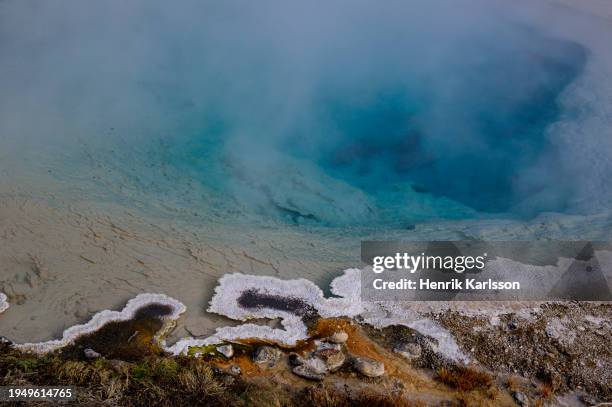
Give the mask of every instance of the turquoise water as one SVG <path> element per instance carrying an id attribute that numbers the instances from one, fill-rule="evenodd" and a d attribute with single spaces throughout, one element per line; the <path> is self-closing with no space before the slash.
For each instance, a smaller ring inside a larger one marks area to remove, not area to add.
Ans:
<path id="1" fill-rule="evenodd" d="M 461 54 L 440 58 L 445 71 L 432 73 L 441 77 L 429 77 L 415 83 L 403 83 L 400 77 L 385 85 L 363 81 L 323 84 L 316 96 L 317 109 L 284 145 L 287 152 L 315 161 L 326 171 L 375 196 L 383 206 L 390 186 L 409 182 L 415 192 L 450 198 L 480 212 L 512 212 L 514 207 L 543 185 L 536 180 L 521 179 L 536 163 L 540 155 L 552 149 L 545 131 L 560 116 L 559 95 L 580 74 L 586 58 L 585 51 L 575 44 L 565 44 L 534 36 L 526 48 L 516 46 L 514 37 L 507 44 L 496 38 L 473 43 Z M 564 200 L 561 194 L 553 201 L 534 205 L 528 212 L 564 210 Z M 439 89 L 429 89 L 429 82 L 439 87 L 441 81 L 453 83 L 448 94 L 438 95 Z M 412 74 L 410 66 L 403 74 L 410 78 Z"/>
<path id="2" fill-rule="evenodd" d="M 394 32 L 394 45 L 388 48 L 388 33 L 376 33 L 366 42 L 338 42 L 334 35 L 320 52 L 315 74 L 303 71 L 281 55 L 272 67 L 258 60 L 251 71 L 240 77 L 240 97 L 225 98 L 216 111 L 206 111 L 203 128 L 178 140 L 174 164 L 190 173 L 243 211 L 296 224 L 344 225 L 399 224 L 432 219 L 462 219 L 502 214 L 507 217 L 529 218 L 546 211 L 565 212 L 570 191 L 555 181 L 559 163 L 546 129 L 564 114 L 559 100 L 567 86 L 580 75 L 588 57 L 586 51 L 577 44 L 550 39 L 526 28 L 508 23 L 490 32 L 476 30 L 458 38 L 436 38 L 430 45 L 437 50 L 431 54 L 412 38 L 410 30 Z"/>
<path id="3" fill-rule="evenodd" d="M 0 107 L 2 135 L 22 147 L 28 139 L 34 151 L 54 148 L 55 171 L 90 183 L 93 178 L 77 166 L 100 162 L 94 181 L 101 186 L 98 196 L 126 198 L 207 214 L 217 210 L 220 219 L 241 219 L 327 226 L 378 225 L 400 226 L 433 219 L 460 219 L 502 216 L 529 219 L 542 212 L 569 212 L 569 197 L 579 189 L 580 179 L 572 174 L 549 130 L 554 123 L 573 114 L 561 103 L 566 90 L 582 73 L 590 55 L 582 46 L 554 38 L 513 20 L 502 4 L 469 0 L 454 1 L 391 1 L 380 6 L 368 1 L 322 4 L 190 2 L 176 8 L 165 2 L 137 2 L 89 9 L 70 6 L 68 13 L 46 6 L 36 14 L 17 1 L 4 5 L 2 59 L 4 102 Z M 30 25 L 47 27 L 45 32 L 25 29 L 24 16 L 36 20 Z"/>

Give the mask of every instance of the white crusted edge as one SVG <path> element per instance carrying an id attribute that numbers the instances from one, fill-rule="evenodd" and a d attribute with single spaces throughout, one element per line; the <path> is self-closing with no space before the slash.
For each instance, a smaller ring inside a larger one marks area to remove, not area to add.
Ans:
<path id="1" fill-rule="evenodd" d="M 314 308 L 323 317 L 355 317 L 363 311 L 360 295 L 360 269 L 346 269 L 342 275 L 333 280 L 330 286 L 331 292 L 338 297 L 325 298 L 323 291 L 314 283 L 306 279 L 284 280 L 273 277 L 248 275 L 237 273 L 224 275 L 219 281 L 209 307 L 208 311 L 242 321 L 253 319 L 271 319 L 280 318 L 283 330 L 249 323 L 234 327 L 226 327 L 218 328 L 212 337 L 202 339 L 188 338 L 183 339 L 167 349 L 171 354 L 186 354 L 190 347 L 203 346 L 228 341 L 253 338 L 278 344 L 284 346 L 295 346 L 298 341 L 308 339 L 307 328 L 300 317 L 288 312 L 266 308 L 246 309 L 239 306 L 238 299 L 247 290 L 253 289 L 266 294 L 300 299 Z"/>
<path id="2" fill-rule="evenodd" d="M 347 316 L 355 316 L 362 312 L 360 297 L 360 269 L 348 269 L 331 283 L 331 292 L 339 297 L 325 298 L 322 290 L 314 283 L 306 279 L 284 280 L 272 277 L 247 275 L 239 273 L 225 275 L 220 280 L 210 304 L 208 311 L 224 315 L 233 319 L 242 321 L 254 318 L 274 318 L 286 316 L 278 314 L 292 314 L 271 309 L 246 309 L 238 306 L 238 299 L 245 290 L 255 289 L 260 293 L 290 298 L 297 298 L 314 307 L 322 317 Z"/>
<path id="3" fill-rule="evenodd" d="M 433 320 L 415 315 L 408 317 L 406 315 L 406 310 L 399 307 L 395 307 L 391 304 L 382 302 L 375 302 L 371 303 L 366 303 L 366 310 L 362 316 L 362 321 L 377 328 L 382 328 L 394 325 L 399 325 L 408 327 L 422 334 L 435 339 L 436 343 L 431 344 L 434 351 L 448 360 L 454 362 L 467 364 L 471 362 L 471 358 L 460 349 L 452 334 L 437 322 Z"/>
<path id="4" fill-rule="evenodd" d="M 306 279 L 284 280 L 272 277 L 247 275 L 238 273 L 225 275 L 220 280 L 207 310 L 236 320 L 245 321 L 252 319 L 270 319 L 281 318 L 282 329 L 276 329 L 268 326 L 246 323 L 238 326 L 218 328 L 213 336 L 202 339 L 188 338 L 180 340 L 166 350 L 172 354 L 187 354 L 190 347 L 199 347 L 246 339 L 256 339 L 290 347 L 296 345 L 298 341 L 308 339 L 307 327 L 299 316 L 289 312 L 266 308 L 245 309 L 238 304 L 239 297 L 247 290 L 254 289 L 261 293 L 300 299 L 316 309 L 321 317 L 352 317 L 361 316 L 364 322 L 381 328 L 392 325 L 405 325 L 435 339 L 434 350 L 447 359 L 459 363 L 469 363 L 470 357 L 462 352 L 450 332 L 431 319 L 407 318 L 404 310 L 383 302 L 366 302 L 361 300 L 361 269 L 346 269 L 343 274 L 333 280 L 330 285 L 330 290 L 337 298 L 325 298 L 322 290 L 312 282 Z"/>
<path id="5" fill-rule="evenodd" d="M 407 324 L 403 324 L 423 334 L 431 337 L 435 339 L 437 343 L 431 345 L 434 351 L 452 361 L 467 364 L 471 361 L 470 357 L 461 350 L 450 332 L 433 320 L 427 319 L 420 319 Z"/>
<path id="6" fill-rule="evenodd" d="M 0 292 L 0 313 L 2 313 L 8 309 L 9 308 L 9 304 L 7 298 L 7 297 L 4 293 Z"/>
<path id="7" fill-rule="evenodd" d="M 144 293 L 137 296 L 129 301 L 121 311 L 104 310 L 94 315 L 90 321 L 84 324 L 73 326 L 64 331 L 62 339 L 46 341 L 47 342 L 15 344 L 14 347 L 20 350 L 41 354 L 51 352 L 68 345 L 72 343 L 79 337 L 96 331 L 109 322 L 116 322 L 129 320 L 135 317 L 136 312 L 147 305 L 156 304 L 169 305 L 173 311 L 168 315 L 164 315 L 161 319 L 168 320 L 176 320 L 187 308 L 180 302 L 163 294 Z"/>
<path id="8" fill-rule="evenodd" d="M 209 307 L 208 311 L 242 321 L 253 319 L 281 319 L 282 329 L 248 323 L 233 327 L 222 327 L 217 329 L 214 335 L 204 338 L 185 338 L 168 347 L 162 339 L 160 344 L 166 352 L 174 355 L 187 354 L 190 347 L 199 347 L 246 339 L 256 339 L 290 347 L 296 345 L 298 341 L 308 339 L 307 328 L 300 317 L 292 313 L 266 308 L 246 309 L 239 306 L 238 300 L 245 290 L 253 289 L 266 294 L 300 299 L 314 308 L 324 318 L 362 316 L 364 321 L 378 327 L 393 325 L 405 325 L 437 340 L 436 351 L 452 361 L 468 363 L 470 358 L 460 350 L 451 334 L 437 323 L 427 319 L 412 320 L 406 318 L 403 312 L 376 302 L 362 302 L 360 297 L 361 269 L 346 269 L 342 275 L 334 279 L 330 285 L 330 292 L 339 297 L 325 298 L 322 290 L 314 283 L 306 279 L 284 280 L 272 277 L 247 275 L 239 273 L 225 275 L 219 281 Z M 148 294 L 141 294 L 129 301 L 121 311 L 106 310 L 98 313 L 86 324 L 74 326 L 64 331 L 62 339 L 38 343 L 27 343 L 13 345 L 18 349 L 43 354 L 70 344 L 80 336 L 94 332 L 107 323 L 132 319 L 137 311 L 146 305 L 159 304 L 169 305 L 172 309 L 172 314 L 162 317 L 167 320 L 176 320 L 186 309 L 182 303 L 163 294 Z M 5 295 L 0 292 L 0 312 L 8 308 Z"/>

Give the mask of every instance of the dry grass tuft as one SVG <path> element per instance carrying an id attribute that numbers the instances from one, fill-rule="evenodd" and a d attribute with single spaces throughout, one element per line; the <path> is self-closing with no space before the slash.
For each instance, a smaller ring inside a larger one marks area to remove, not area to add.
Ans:
<path id="1" fill-rule="evenodd" d="M 82 360 L 66 359 L 64 355 L 58 353 L 37 357 L 8 348 L 0 349 L 0 385 L 78 385 L 78 405 L 137 406 L 172 406 L 176 405 L 235 406 L 245 405 L 239 394 L 244 393 L 239 382 L 230 389 L 223 381 L 223 375 L 215 374 L 212 367 L 203 361 L 191 358 L 161 357 L 153 356 L 136 363 L 101 358 L 94 360 Z"/>
<path id="2" fill-rule="evenodd" d="M 521 388 L 521 380 L 518 378 L 514 376 L 509 376 L 511 377 L 508 377 L 506 382 L 507 386 L 510 391 L 519 391 Z"/>
<path id="3" fill-rule="evenodd" d="M 312 386 L 304 389 L 301 395 L 299 395 L 297 405 L 307 407 L 349 407 L 353 406 L 374 407 L 420 407 L 424 405 L 420 402 L 414 402 L 406 399 L 400 396 L 394 396 L 390 394 L 376 394 L 364 391 L 354 394 L 347 391 L 340 391 L 334 388 L 319 386 Z"/>
<path id="4" fill-rule="evenodd" d="M 443 367 L 438 372 L 437 379 L 441 382 L 460 391 L 467 392 L 479 389 L 485 389 L 491 386 L 493 380 L 491 375 L 483 371 L 465 367 L 459 367 L 449 368 Z"/>
<path id="5" fill-rule="evenodd" d="M 546 400 L 551 399 L 554 393 L 554 389 L 552 384 L 548 383 L 543 383 L 539 388 L 539 393 L 541 398 Z"/>

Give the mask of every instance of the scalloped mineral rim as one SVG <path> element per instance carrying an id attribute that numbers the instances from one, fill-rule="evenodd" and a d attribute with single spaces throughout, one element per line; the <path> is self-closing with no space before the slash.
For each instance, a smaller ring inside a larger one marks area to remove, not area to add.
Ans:
<path id="1" fill-rule="evenodd" d="M 432 320 L 406 318 L 406 311 L 395 304 L 371 302 L 362 302 L 360 294 L 361 269 L 346 269 L 343 274 L 333 280 L 330 285 L 330 292 L 337 297 L 326 298 L 322 290 L 314 283 L 306 279 L 284 280 L 273 277 L 247 275 L 239 273 L 225 275 L 220 279 L 207 311 L 241 321 L 253 319 L 281 319 L 282 329 L 248 323 L 232 327 L 222 327 L 217 329 L 214 335 L 204 338 L 183 338 L 171 346 L 166 346 L 162 337 L 159 342 L 164 351 L 173 355 L 188 354 L 190 347 L 199 347 L 249 339 L 254 339 L 289 347 L 295 346 L 298 341 L 309 339 L 307 328 L 301 317 L 291 312 L 271 308 L 259 307 L 246 308 L 240 305 L 239 299 L 244 292 L 254 290 L 259 294 L 271 295 L 289 299 L 298 299 L 310 306 L 323 318 L 360 316 L 366 323 L 379 327 L 394 325 L 404 325 L 436 339 L 435 348 L 437 352 L 451 361 L 465 363 L 469 362 L 469 357 L 460 350 L 451 334 Z M 159 318 L 168 321 L 177 320 L 186 308 L 181 302 L 163 294 L 141 294 L 129 301 L 121 311 L 104 310 L 96 314 L 86 324 L 74 326 L 64 331 L 62 339 L 36 343 L 26 343 L 13 345 L 18 349 L 41 354 L 57 350 L 72 343 L 81 336 L 95 332 L 107 323 L 125 321 L 134 318 L 137 311 L 149 305 L 158 304 L 170 306 L 172 312 Z"/>
<path id="2" fill-rule="evenodd" d="M 187 354 L 190 347 L 198 347 L 243 339 L 258 339 L 290 347 L 296 345 L 298 341 L 308 339 L 307 328 L 300 317 L 290 312 L 267 308 L 244 308 L 239 305 L 239 298 L 247 290 L 255 290 L 259 293 L 302 300 L 311 306 L 324 318 L 361 316 L 366 323 L 379 327 L 394 325 L 404 325 L 431 337 L 437 341 L 434 347 L 439 354 L 452 361 L 467 364 L 471 358 L 462 352 L 449 332 L 434 321 L 427 319 L 410 320 L 405 318 L 405 310 L 396 304 L 388 303 L 362 302 L 360 294 L 361 269 L 346 269 L 343 274 L 333 280 L 330 285 L 330 292 L 339 297 L 325 298 L 322 289 L 307 279 L 283 280 L 273 277 L 246 275 L 238 273 L 225 275 L 220 280 L 210 304 L 208 311 L 242 321 L 261 318 L 281 318 L 281 324 L 284 329 L 275 329 L 270 327 L 247 323 L 239 326 L 218 328 L 215 335 L 202 339 L 186 338 L 165 349 L 172 354 Z"/>
<path id="3" fill-rule="evenodd" d="M 267 308 L 244 308 L 239 305 L 239 298 L 246 290 L 255 290 L 259 293 L 301 300 L 310 305 L 324 318 L 345 316 L 352 317 L 359 315 L 363 310 L 360 294 L 360 269 L 346 269 L 343 274 L 332 281 L 330 291 L 338 297 L 325 298 L 323 291 L 314 283 L 306 279 L 282 280 L 274 277 L 246 275 L 239 273 L 225 275 L 220 280 L 207 311 L 226 316 L 233 319 L 243 321 L 262 318 L 273 319 L 280 318 L 283 329 L 276 329 L 266 326 L 246 323 L 239 326 L 218 328 L 213 336 L 203 339 L 185 338 L 166 349 L 173 354 L 186 354 L 190 347 L 208 345 L 225 341 L 234 341 L 242 339 L 257 339 L 291 347 L 296 345 L 298 341 L 308 339 L 307 327 L 299 316 L 290 312 Z"/>
<path id="4" fill-rule="evenodd" d="M 172 311 L 169 315 L 160 316 L 160 319 L 167 320 L 176 320 L 187 308 L 180 302 L 163 294 L 158 294 L 144 293 L 137 296 L 129 301 L 121 311 L 117 311 L 105 310 L 95 314 L 90 321 L 84 324 L 73 326 L 64 331 L 61 339 L 35 343 L 14 344 L 17 349 L 41 354 L 54 351 L 68 345 L 72 344 L 78 338 L 84 335 L 92 333 L 98 330 L 106 324 L 112 322 L 126 321 L 134 318 L 137 311 L 150 304 L 157 304 L 166 305 L 170 307 Z"/>

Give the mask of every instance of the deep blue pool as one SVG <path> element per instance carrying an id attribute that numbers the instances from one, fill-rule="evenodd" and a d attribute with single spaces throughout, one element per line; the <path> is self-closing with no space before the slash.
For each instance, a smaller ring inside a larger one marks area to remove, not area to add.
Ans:
<path id="1" fill-rule="evenodd" d="M 470 218 L 500 214 L 506 216 L 528 218 L 546 211 L 564 212 L 569 191 L 556 181 L 555 147 L 547 133 L 549 126 L 565 114 L 559 100 L 565 89 L 580 75 L 587 60 L 587 52 L 577 44 L 551 39 L 529 28 L 503 20 L 476 28 L 463 26 L 473 21 L 435 21 L 431 24 L 448 24 L 443 31 L 421 27 L 401 26 L 395 17 L 374 15 L 356 31 L 323 32 L 315 45 L 302 38 L 288 38 L 289 44 L 269 44 L 254 38 L 234 45 L 245 54 L 232 55 L 231 60 L 238 65 L 232 79 L 217 71 L 232 91 L 211 84 L 219 100 L 200 115 L 202 126 L 178 141 L 174 163 L 189 172 L 244 211 L 297 224 L 403 224 L 416 220 Z M 386 25 L 387 31 L 374 29 Z"/>
<path id="2" fill-rule="evenodd" d="M 49 5 L 32 17 L 48 31 L 29 30 L 16 16 L 31 16 L 26 6 L 13 1 L 8 8 L 2 51 L 2 86 L 7 102 L 0 106 L 2 137 L 30 138 L 33 148 L 56 149 L 54 173 L 100 183 L 99 196 L 183 208 L 185 213 L 216 214 L 221 221 L 238 219 L 327 226 L 399 226 L 427 220 L 496 217 L 531 218 L 543 212 L 567 212 L 571 202 L 590 200 L 593 195 L 569 198 L 581 190 L 577 172 L 594 174 L 598 186 L 607 167 L 605 153 L 593 171 L 584 171 L 588 164 L 572 167 L 568 147 L 581 140 L 562 140 L 550 131 L 559 120 L 569 121 L 576 112 L 567 106 L 566 95 L 592 59 L 583 46 L 545 33 L 521 20 L 505 2 L 470 0 L 392 0 L 379 5 L 367 0 L 296 4 L 284 2 L 229 3 L 215 0 L 203 3 L 188 1 L 179 8 L 160 1 L 58 11 Z M 95 177 L 89 175 L 92 163 L 99 163 Z"/>

